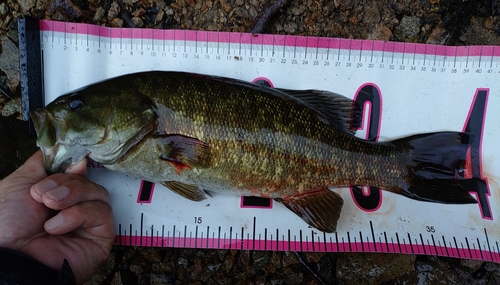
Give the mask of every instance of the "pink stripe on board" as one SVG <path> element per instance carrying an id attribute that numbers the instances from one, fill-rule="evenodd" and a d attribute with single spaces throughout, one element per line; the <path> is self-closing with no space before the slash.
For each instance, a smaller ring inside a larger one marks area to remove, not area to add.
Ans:
<path id="1" fill-rule="evenodd" d="M 456 50 L 455 54 L 451 54 L 451 52 L 448 52 L 446 55 L 466 56 L 470 55 L 469 54 L 469 47 L 465 46 L 457 46 L 459 47 L 454 47 Z M 453 47 L 447 47 L 449 49 Z"/>
<path id="2" fill-rule="evenodd" d="M 328 48 L 329 46 L 329 39 L 327 38 L 317 38 L 318 40 L 318 48 Z"/>
<path id="3" fill-rule="evenodd" d="M 78 23 L 76 27 L 76 33 L 85 35 L 88 34 L 88 29 L 89 25 L 84 24 L 80 23 Z"/>
<path id="4" fill-rule="evenodd" d="M 261 35 L 253 35 L 251 38 L 252 44 L 261 45 L 263 44 L 263 36 Z"/>
<path id="5" fill-rule="evenodd" d="M 277 46 L 281 46 L 285 45 L 285 40 L 286 36 L 282 35 L 275 35 L 273 36 L 274 40 L 274 45 Z"/>
<path id="6" fill-rule="evenodd" d="M 186 31 L 185 34 L 185 40 L 190 41 L 196 41 L 198 32 L 196 31 Z"/>
<path id="7" fill-rule="evenodd" d="M 296 46 L 296 43 L 297 37 L 291 36 L 286 36 L 285 40 L 285 44 L 283 45 L 288 46 L 292 46 L 290 47 Z"/>
<path id="8" fill-rule="evenodd" d="M 230 33 L 226 32 L 220 32 L 218 36 L 219 37 L 219 41 L 223 43 L 229 43 L 230 35 Z M 199 32 L 199 34 L 203 34 L 205 32 Z"/>
<path id="9" fill-rule="evenodd" d="M 114 38 L 118 38 L 122 37 L 122 31 L 125 29 L 111 29 L 111 37 Z M 126 28 L 125 30 L 127 30 Z"/>
<path id="10" fill-rule="evenodd" d="M 232 43 L 241 43 L 241 34 L 237 33 L 230 33 L 229 42 Z"/>
<path id="11" fill-rule="evenodd" d="M 351 48 L 352 40 L 350 39 L 340 39 L 340 49 L 349 49 Z"/>
<path id="12" fill-rule="evenodd" d="M 500 255 L 496 252 L 490 252 L 485 250 L 473 249 L 469 250 L 461 248 L 446 247 L 442 246 L 429 246 L 402 244 L 388 243 L 388 250 L 380 244 L 353 242 L 352 243 L 342 242 L 335 245 L 318 241 L 309 241 L 305 242 L 291 241 L 261 240 L 235 239 L 223 238 L 219 239 L 215 238 L 173 237 L 142 236 L 117 235 L 114 242 L 121 245 L 164 247 L 201 248 L 226 249 L 263 250 L 307 251 L 326 252 L 373 252 L 388 253 L 427 254 L 453 257 L 468 258 L 498 262 L 500 261 Z"/>
<path id="13" fill-rule="evenodd" d="M 243 34 L 240 34 L 241 39 L 241 43 L 244 44 L 250 44 L 252 43 L 252 39 L 253 35 L 251 34 L 245 33 L 241 33 Z"/>
<path id="14" fill-rule="evenodd" d="M 373 47 L 372 47 L 374 51 L 383 51 L 384 49 L 385 42 L 383 41 L 373 41 Z"/>
<path id="15" fill-rule="evenodd" d="M 480 55 L 484 57 L 490 57 L 494 55 L 495 47 L 496 46 L 481 46 L 480 49 L 481 47 Z"/>
<path id="16" fill-rule="evenodd" d="M 354 39 L 352 40 L 351 41 L 351 45 L 350 49 L 353 50 L 362 50 L 362 44 L 363 40 L 360 40 Z"/>
<path id="17" fill-rule="evenodd" d="M 262 40 L 262 44 L 267 45 L 274 45 L 273 35 L 265 34 L 260 34 L 259 36 L 263 38 Z"/>
<path id="18" fill-rule="evenodd" d="M 469 56 L 480 56 L 482 53 L 482 46 L 470 46 L 469 49 Z"/>
<path id="19" fill-rule="evenodd" d="M 59 32 L 65 32 L 66 24 L 65 22 L 53 21 L 52 24 L 52 31 Z"/>
<path id="20" fill-rule="evenodd" d="M 394 47 L 393 51 L 399 53 L 403 53 L 405 48 L 405 43 L 397 42 L 394 43 Z"/>
<path id="21" fill-rule="evenodd" d="M 151 29 L 142 29 L 142 38 L 148 39 L 152 39 L 153 37 L 153 30 Z"/>
<path id="22" fill-rule="evenodd" d="M 289 38 L 291 43 L 293 39 L 295 41 L 294 45 L 292 42 L 291 46 L 302 47 L 307 47 L 307 38 L 305 37 L 299 36 L 297 37 L 293 37 Z"/>
<path id="23" fill-rule="evenodd" d="M 342 40 L 339 38 L 331 38 L 329 41 L 329 48 L 332 49 L 340 49 L 342 44 Z"/>
<path id="24" fill-rule="evenodd" d="M 365 40 L 359 40 L 294 36 L 272 35 L 254 35 L 247 33 L 205 32 L 201 31 L 181 30 L 134 29 L 124 28 L 111 28 L 94 25 L 54 21 L 40 20 L 40 31 L 49 31 L 79 34 L 87 34 L 96 36 L 118 38 L 148 39 L 165 40 L 179 40 L 221 42 L 225 43 L 262 44 L 278 46 L 305 47 L 312 47 L 336 49 L 367 50 L 403 53 L 436 55 L 441 56 L 500 56 L 500 46 L 464 46 L 456 47 L 433 45 Z"/>
<path id="25" fill-rule="evenodd" d="M 75 23 L 67 23 L 66 25 L 66 29 L 65 31 L 66 33 L 77 34 L 77 24 Z"/>
<path id="26" fill-rule="evenodd" d="M 444 56 L 446 55 L 446 46 L 436 46 L 435 53 L 434 53 L 435 55 Z"/>
<path id="27" fill-rule="evenodd" d="M 372 51 L 374 47 L 374 41 L 362 41 L 361 44 L 361 49 L 367 51 Z"/>

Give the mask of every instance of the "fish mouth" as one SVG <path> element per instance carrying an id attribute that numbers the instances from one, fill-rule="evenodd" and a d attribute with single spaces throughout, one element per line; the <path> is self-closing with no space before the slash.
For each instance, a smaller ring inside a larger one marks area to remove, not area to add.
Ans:
<path id="1" fill-rule="evenodd" d="M 42 150 L 44 161 L 44 167 L 48 175 L 61 172 L 71 165 L 79 161 L 85 157 L 87 153 L 83 148 L 77 148 L 71 147 L 72 152 L 68 151 L 67 141 L 66 143 L 60 138 L 57 137 L 57 125 L 54 124 L 53 115 L 44 109 L 36 109 L 30 113 L 38 137 L 37 140 L 37 146 Z M 77 149 L 76 153 L 72 153 L 75 149 Z"/>

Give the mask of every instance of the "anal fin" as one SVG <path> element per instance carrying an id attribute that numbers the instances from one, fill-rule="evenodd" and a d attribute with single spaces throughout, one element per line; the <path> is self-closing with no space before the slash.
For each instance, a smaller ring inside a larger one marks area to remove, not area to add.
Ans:
<path id="1" fill-rule="evenodd" d="M 198 202 L 207 199 L 206 194 L 203 189 L 199 186 L 197 185 L 187 184 L 175 181 L 169 181 L 162 183 L 162 184 L 167 187 L 174 192 L 182 196 L 187 199 Z"/>
<path id="2" fill-rule="evenodd" d="M 325 187 L 325 188 L 319 191 L 285 198 L 275 199 L 277 201 L 281 203 L 300 217 L 307 223 L 321 231 L 330 233 L 336 231 L 337 223 L 344 203 L 342 197 L 338 194 Z"/>

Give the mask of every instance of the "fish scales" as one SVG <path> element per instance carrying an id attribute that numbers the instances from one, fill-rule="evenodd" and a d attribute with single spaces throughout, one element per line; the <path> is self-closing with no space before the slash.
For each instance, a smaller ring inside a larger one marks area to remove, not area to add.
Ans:
<path id="1" fill-rule="evenodd" d="M 214 163 L 209 169 L 205 169 L 207 179 L 222 176 L 231 178 L 237 188 L 252 186 L 253 190 L 260 189 L 266 193 L 281 191 L 287 191 L 292 195 L 299 189 L 315 190 L 324 186 L 367 185 L 368 180 L 374 186 L 389 188 L 401 182 L 402 174 L 406 169 L 400 157 L 391 154 L 395 147 L 381 144 L 371 144 L 333 129 L 322 120 L 314 111 L 299 104 L 293 100 L 285 100 L 280 96 L 269 96 L 267 88 L 243 89 L 236 85 L 228 85 L 223 81 L 214 81 L 204 77 L 185 78 L 181 76 L 168 78 L 151 76 L 147 78 L 136 78 L 133 84 L 141 93 L 153 98 L 159 110 L 162 132 L 175 133 L 197 138 L 209 144 L 217 153 Z M 375 164 L 379 167 L 368 167 Z"/>

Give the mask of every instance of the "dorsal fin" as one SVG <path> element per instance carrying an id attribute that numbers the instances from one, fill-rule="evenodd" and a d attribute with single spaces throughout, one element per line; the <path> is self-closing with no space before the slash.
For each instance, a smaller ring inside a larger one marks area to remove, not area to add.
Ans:
<path id="1" fill-rule="evenodd" d="M 362 110 L 359 108 L 353 108 L 356 102 L 342 95 L 332 92 L 317 90 L 294 90 L 274 88 L 300 101 L 309 107 L 319 112 L 322 116 L 331 126 L 338 130 L 354 135 L 355 131 L 351 129 L 351 122 L 356 123 L 360 122 L 361 118 L 361 114 L 358 112 L 352 113 L 352 110 Z"/>

